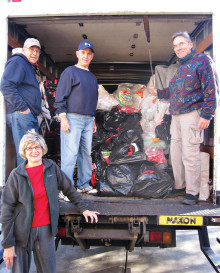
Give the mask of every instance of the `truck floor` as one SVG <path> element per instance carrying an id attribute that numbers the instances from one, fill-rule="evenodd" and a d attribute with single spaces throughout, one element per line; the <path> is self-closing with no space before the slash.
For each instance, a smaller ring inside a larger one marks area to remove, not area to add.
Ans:
<path id="1" fill-rule="evenodd" d="M 120 197 L 100 197 L 82 194 L 82 198 L 88 205 L 88 209 L 92 210 L 99 211 L 101 215 L 112 216 L 110 215 L 121 216 L 141 216 L 146 215 L 146 216 L 169 215 L 175 215 L 206 216 L 210 217 L 212 216 L 216 217 L 216 216 L 220 217 L 220 205 L 213 205 L 211 201 L 201 201 L 197 204 L 193 206 L 190 206 L 182 204 L 183 197 L 160 199 L 153 199 L 147 200 L 138 198 Z M 77 212 L 75 207 L 72 203 L 65 201 L 61 201 L 60 206 L 60 214 L 63 215 L 72 214 Z"/>

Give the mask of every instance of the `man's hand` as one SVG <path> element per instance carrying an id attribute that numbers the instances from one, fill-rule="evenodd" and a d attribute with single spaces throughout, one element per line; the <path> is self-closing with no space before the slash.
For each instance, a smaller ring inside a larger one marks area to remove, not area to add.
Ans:
<path id="1" fill-rule="evenodd" d="M 94 134 L 97 130 L 97 127 L 95 122 L 95 118 L 93 121 L 93 132 Z"/>
<path id="2" fill-rule="evenodd" d="M 86 220 L 87 223 L 88 221 L 88 217 L 90 217 L 91 221 L 92 224 L 95 219 L 95 223 L 99 222 L 98 221 L 98 217 L 97 214 L 100 214 L 98 213 L 100 212 L 87 210 L 82 213 L 84 216 Z"/>
<path id="3" fill-rule="evenodd" d="M 20 111 L 20 113 L 25 114 L 29 114 L 31 112 L 29 108 L 28 109 L 24 111 Z"/>
<path id="4" fill-rule="evenodd" d="M 198 125 L 198 129 L 201 130 L 207 129 L 209 125 L 210 121 L 210 120 L 205 119 L 201 117 L 200 117 Z"/>
<path id="5" fill-rule="evenodd" d="M 4 261 L 6 265 L 6 268 L 9 269 L 9 265 L 10 265 L 12 269 L 13 265 L 13 258 L 16 257 L 15 248 L 13 245 L 12 247 L 11 247 L 4 249 L 3 258 Z"/>
<path id="6" fill-rule="evenodd" d="M 61 123 L 61 128 L 64 132 L 69 133 L 70 129 L 69 122 L 66 116 L 67 115 L 64 115 L 60 117 Z"/>

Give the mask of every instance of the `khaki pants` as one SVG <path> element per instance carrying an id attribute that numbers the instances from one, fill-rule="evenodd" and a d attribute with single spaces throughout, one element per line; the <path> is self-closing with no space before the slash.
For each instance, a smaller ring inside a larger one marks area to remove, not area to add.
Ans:
<path id="1" fill-rule="evenodd" d="M 201 173 L 200 145 L 203 141 L 203 137 L 204 133 L 203 130 L 198 130 L 198 123 L 200 118 L 199 111 L 196 110 L 189 113 L 177 115 L 173 115 L 170 129 L 171 133 L 171 139 L 170 152 L 171 160 L 175 182 L 175 189 L 180 189 L 186 187 L 186 193 L 190 194 L 195 195 L 199 194 Z"/>
<path id="2" fill-rule="evenodd" d="M 209 179 L 210 161 L 210 154 L 203 152 L 200 153 L 201 159 L 201 178 L 200 191 L 199 200 L 203 200 L 204 201 L 208 199 L 210 194 L 209 185 Z"/>

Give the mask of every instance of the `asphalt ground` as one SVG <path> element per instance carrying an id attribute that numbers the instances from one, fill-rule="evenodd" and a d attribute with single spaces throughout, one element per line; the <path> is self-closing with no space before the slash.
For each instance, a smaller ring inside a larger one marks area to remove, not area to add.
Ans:
<path id="1" fill-rule="evenodd" d="M 137 248 L 132 252 L 128 254 L 128 260 L 126 273 L 209 273 L 215 272 L 214 270 L 200 249 L 197 231 L 191 230 L 193 231 L 177 231 L 177 247 L 168 249 L 150 248 Z M 94 247 L 84 251 L 77 247 L 59 245 L 57 252 L 57 273 L 120 273 L 124 273 L 126 252 L 124 248 L 98 247 Z M 220 237 L 220 227 L 208 227 L 210 243 L 212 248 L 220 259 L 220 244 L 216 241 L 216 237 Z M 11 271 L 6 269 L 4 264 L 0 264 L 0 273 L 7 273 Z M 30 273 L 36 273 L 34 262 L 32 262 Z"/>

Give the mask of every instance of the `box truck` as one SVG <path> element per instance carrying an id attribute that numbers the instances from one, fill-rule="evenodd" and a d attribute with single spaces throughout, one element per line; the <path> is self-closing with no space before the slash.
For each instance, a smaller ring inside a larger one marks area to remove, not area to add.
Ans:
<path id="1" fill-rule="evenodd" d="M 194 45 L 198 52 L 204 52 L 212 56 L 216 64 L 218 74 L 220 74 L 220 37 L 218 29 L 220 24 L 220 13 L 217 1 L 185 1 L 183 6 L 177 2 L 169 1 L 144 2 L 112 1 L 107 5 L 98 1 L 84 1 L 83 4 L 70 1 L 15 1 L 2 1 L 0 11 L 1 15 L 0 28 L 1 37 L 0 44 L 1 59 L 0 64 L 0 75 L 2 75 L 6 61 L 12 55 L 12 49 L 22 46 L 25 39 L 29 37 L 36 37 L 42 44 L 42 53 L 38 64 L 43 79 L 53 85 L 60 75 L 64 68 L 76 62 L 75 51 L 80 41 L 88 38 L 95 46 L 95 57 L 90 67 L 92 72 L 96 75 L 98 82 L 110 93 L 117 89 L 120 84 L 126 83 L 147 86 L 155 71 L 155 66 L 168 66 L 176 62 L 170 39 L 173 33 L 180 31 L 188 31 L 193 39 Z M 220 226 L 220 150 L 219 101 L 215 117 L 205 135 L 206 136 L 200 150 L 210 155 L 210 170 L 209 177 L 212 182 L 212 191 L 209 200 L 205 202 L 200 202 L 194 206 L 183 205 L 180 198 L 150 199 L 120 196 L 91 196 L 83 194 L 83 198 L 91 210 L 98 210 L 100 214 L 98 223 L 86 223 L 72 203 L 64 201 L 60 201 L 60 208 L 59 231 L 56 238 L 56 243 L 79 245 L 85 250 L 92 246 L 124 246 L 128 251 L 132 251 L 135 247 L 176 247 L 176 230 L 197 230 L 201 249 L 213 267 L 216 272 L 220 272 L 220 261 L 210 247 L 207 226 Z M 2 190 L 6 182 L 9 173 L 15 166 L 15 151 L 11 134 L 6 125 L 4 99 L 0 93 L 0 146 L 0 185 Z M 59 157 L 59 138 L 51 137 L 48 143 L 52 155 Z"/>

